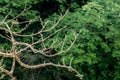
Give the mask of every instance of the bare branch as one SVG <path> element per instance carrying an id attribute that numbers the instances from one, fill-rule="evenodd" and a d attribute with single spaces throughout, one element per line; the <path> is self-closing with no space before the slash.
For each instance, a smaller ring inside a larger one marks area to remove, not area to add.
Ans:
<path id="1" fill-rule="evenodd" d="M 4 73 L 3 74 L 0 79 L 5 78 L 3 77 L 7 75 L 11 77 L 11 80 L 18 80 L 13 76 L 15 67 L 15 63 L 18 62 L 20 66 L 21 66 L 28 69 L 35 69 L 48 66 L 53 66 L 55 67 L 68 69 L 71 72 L 75 72 L 77 77 L 78 76 L 81 80 L 82 79 L 82 75 L 76 70 L 73 68 L 72 67 L 72 63 L 73 57 L 70 61 L 70 64 L 68 66 L 65 64 L 65 60 L 63 58 L 63 64 L 58 63 L 58 64 L 50 62 L 46 62 L 44 61 L 43 63 L 32 65 L 26 63 L 21 60 L 21 56 L 22 56 L 27 53 L 24 52 L 28 52 L 29 55 L 29 51 L 35 54 L 39 54 L 43 56 L 54 58 L 54 56 L 58 56 L 58 55 L 67 53 L 71 48 L 74 44 L 76 40 L 79 35 L 79 32 L 77 35 L 73 30 L 73 35 L 74 39 L 68 44 L 66 48 L 63 47 L 65 47 L 67 42 L 67 38 L 66 36 L 60 41 L 57 40 L 59 39 L 50 38 L 56 35 L 59 37 L 58 33 L 63 30 L 66 29 L 66 26 L 62 26 L 64 27 L 58 29 L 55 27 L 57 27 L 60 22 L 61 22 L 64 17 L 68 12 L 68 9 L 64 15 L 60 15 L 59 19 L 50 27 L 49 28 L 45 28 L 47 27 L 46 25 L 50 22 L 43 22 L 43 20 L 39 17 L 37 15 L 37 17 L 28 21 L 18 22 L 17 19 L 18 18 L 26 11 L 31 7 L 28 8 L 25 8 L 22 12 L 12 19 L 11 20 L 7 20 L 8 16 L 12 13 L 12 9 L 6 16 L 3 21 L 4 22 L 0 22 L 0 25 L 4 25 L 7 27 L 5 28 L 0 28 L 1 29 L 8 32 L 10 35 L 8 40 L 9 40 L 12 45 L 11 48 L 12 49 L 8 52 L 4 52 L 0 51 L 0 57 L 7 57 L 12 59 L 13 60 L 12 63 L 10 71 L 9 71 L 1 66 L 0 67 L 0 71 Z M 41 26 L 42 26 L 37 32 L 33 32 L 29 34 L 22 34 L 23 31 L 27 30 L 30 24 L 36 21 L 36 18 L 39 18 Z M 21 30 L 17 31 L 13 31 L 14 27 L 12 26 L 16 25 L 20 25 L 25 23 L 27 23 Z M 27 42 L 19 41 L 16 39 L 17 37 L 22 38 L 32 38 L 31 42 Z M 53 54 L 48 54 L 46 53 L 50 53 L 52 50 L 52 48 L 60 48 Z M 52 41 L 49 46 L 46 45 L 46 41 L 48 40 L 51 39 Z M 33 39 L 37 37 L 36 36 L 40 38 L 36 40 Z M 37 47 L 36 49 L 36 45 L 40 45 L 42 47 Z M 43 34 L 48 33 L 51 32 L 50 34 L 46 35 Z M 57 30 L 54 31 L 54 29 L 57 29 Z M 11 25 L 8 23 L 12 23 Z"/>

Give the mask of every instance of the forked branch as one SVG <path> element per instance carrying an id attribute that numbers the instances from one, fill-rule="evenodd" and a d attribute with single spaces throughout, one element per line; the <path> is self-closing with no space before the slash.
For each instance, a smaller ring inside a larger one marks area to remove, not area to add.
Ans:
<path id="1" fill-rule="evenodd" d="M 62 64 L 57 64 L 50 62 L 44 62 L 40 64 L 32 65 L 24 63 L 19 56 L 25 54 L 25 52 L 29 50 L 35 54 L 43 55 L 44 56 L 54 58 L 54 56 L 58 56 L 58 55 L 67 53 L 71 48 L 74 44 L 76 40 L 79 35 L 79 32 L 77 35 L 73 30 L 73 34 L 74 40 L 71 40 L 69 44 L 70 45 L 67 45 L 67 48 L 63 48 L 66 46 L 66 43 L 67 41 L 65 36 L 58 44 L 57 41 L 58 40 L 53 40 L 53 43 L 49 44 L 52 46 L 46 46 L 46 41 L 50 39 L 51 39 L 51 37 L 57 34 L 61 31 L 65 29 L 67 27 L 65 26 L 61 27 L 63 28 L 56 28 L 57 26 L 68 12 L 68 9 L 64 15 L 60 15 L 58 21 L 53 24 L 53 25 L 48 28 L 45 27 L 47 27 L 46 25 L 50 22 L 43 22 L 41 18 L 39 17 L 38 17 L 40 21 L 42 27 L 39 31 L 35 32 L 33 32 L 30 34 L 25 34 L 21 33 L 28 29 L 31 23 L 35 22 L 35 20 L 34 19 L 27 21 L 22 22 L 18 22 L 16 21 L 18 17 L 20 17 L 28 8 L 26 8 L 19 14 L 11 20 L 7 20 L 7 17 L 12 13 L 12 9 L 6 16 L 3 21 L 4 22 L 0 22 L 0 26 L 3 25 L 5 25 L 5 27 L 0 27 L 0 29 L 4 30 L 5 31 L 9 32 L 10 35 L 9 38 L 5 37 L 5 39 L 8 39 L 11 43 L 12 44 L 10 52 L 4 52 L 0 51 L 0 57 L 5 57 L 12 58 L 13 60 L 10 71 L 4 68 L 3 68 L 2 64 L 0 67 L 0 71 L 3 72 L 3 76 L 2 74 L 1 79 L 5 76 L 7 75 L 11 77 L 11 80 L 18 80 L 12 75 L 14 74 L 15 64 L 17 62 L 23 67 L 27 68 L 28 69 L 35 69 L 48 66 L 52 66 L 56 67 L 65 68 L 72 72 L 75 72 L 77 77 L 78 76 L 81 80 L 82 79 L 82 75 L 76 70 L 73 68 L 72 68 L 71 64 L 72 60 L 70 61 L 70 65 L 66 66 L 65 63 L 65 62 Z M 32 42 L 28 42 L 18 41 L 17 38 L 30 38 L 34 39 L 36 36 L 40 36 L 41 37 L 37 39 L 39 40 L 32 40 Z M 20 25 L 24 23 L 28 23 L 28 24 L 24 26 L 21 30 L 17 31 L 14 31 L 14 26 L 12 25 Z M 60 46 L 59 47 L 60 49 L 53 54 L 48 54 L 46 53 L 50 53 L 52 49 L 51 49 L 53 45 L 56 47 Z M 44 36 L 45 32 L 46 33 L 52 32 L 51 31 L 53 32 L 48 35 L 46 37 L 46 35 Z M 35 46 L 37 45 L 41 45 L 41 47 L 37 48 Z M 58 29 L 56 30 L 54 32 L 54 29 Z M 12 23 L 11 25 L 8 23 Z M 15 22 L 12 22 L 13 21 Z"/>

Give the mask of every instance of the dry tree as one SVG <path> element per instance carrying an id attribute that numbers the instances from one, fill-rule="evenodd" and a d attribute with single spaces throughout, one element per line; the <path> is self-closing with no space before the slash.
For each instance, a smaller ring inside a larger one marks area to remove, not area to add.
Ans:
<path id="1" fill-rule="evenodd" d="M 63 40 L 56 44 L 56 40 L 52 40 L 54 41 L 50 44 L 51 46 L 47 47 L 46 48 L 45 41 L 46 41 L 52 36 L 58 33 L 66 28 L 66 26 L 65 26 L 54 31 L 53 31 L 60 22 L 68 12 L 68 9 L 63 16 L 62 13 L 59 17 L 59 18 L 51 27 L 47 28 L 46 27 L 47 23 L 48 25 L 48 21 L 44 22 L 42 20 L 40 17 L 37 16 L 37 18 L 39 18 L 39 23 L 41 24 L 42 28 L 40 28 L 37 32 L 33 32 L 29 34 L 22 33 L 28 29 L 29 25 L 36 21 L 35 19 L 27 20 L 29 21 L 18 22 L 19 17 L 26 11 L 30 8 L 25 8 L 22 12 L 13 18 L 9 20 L 10 19 L 7 19 L 12 12 L 12 10 L 5 16 L 4 20 L 0 22 L 0 27 L 0 31 L 3 33 L 7 32 L 7 34 L 2 35 L 5 39 L 9 40 L 11 45 L 11 49 L 8 51 L 0 51 L 0 57 L 4 57 L 11 58 L 12 60 L 11 70 L 8 70 L 3 67 L 1 63 L 0 68 L 1 73 L 2 71 L 2 77 L 1 75 L 0 79 L 3 79 L 6 75 L 11 77 L 11 80 L 17 80 L 14 76 L 14 70 L 16 66 L 16 62 L 20 64 L 19 65 L 27 69 L 35 69 L 48 66 L 52 66 L 60 68 L 65 68 L 72 72 L 75 72 L 77 77 L 80 77 L 78 78 L 82 79 L 82 75 L 76 70 L 71 66 L 72 59 L 70 60 L 70 64 L 68 65 L 66 65 L 64 60 L 63 59 L 63 63 L 59 63 L 47 62 L 43 61 L 43 63 L 33 64 L 28 64 L 21 59 L 21 56 L 24 56 L 24 54 L 31 52 L 34 54 L 41 55 L 46 57 L 55 58 L 53 57 L 57 56 L 61 54 L 64 54 L 71 49 L 71 48 L 74 44 L 76 40 L 79 35 L 79 33 L 75 33 L 73 30 L 74 40 L 71 41 L 70 45 L 66 48 L 64 49 L 65 44 L 66 42 L 66 38 L 68 37 L 64 37 Z M 22 37 L 26 38 L 30 38 L 34 39 L 35 36 L 40 36 L 39 39 L 35 40 L 36 41 L 27 42 L 21 41 L 16 38 L 22 38 Z M 15 25 L 20 25 L 22 24 L 26 24 L 19 30 L 15 31 L 14 28 L 16 28 Z M 52 45 L 61 47 L 60 48 L 57 52 L 52 48 Z M 46 36 L 43 36 L 43 33 L 49 33 L 51 31 L 53 32 Z M 39 48 L 34 47 L 37 45 L 41 45 L 41 47 Z M 53 54 L 46 54 L 49 53 L 52 51 L 55 53 Z M 3 24 L 4 26 L 5 27 L 1 27 Z M 2 44 L 1 42 L 0 44 Z"/>

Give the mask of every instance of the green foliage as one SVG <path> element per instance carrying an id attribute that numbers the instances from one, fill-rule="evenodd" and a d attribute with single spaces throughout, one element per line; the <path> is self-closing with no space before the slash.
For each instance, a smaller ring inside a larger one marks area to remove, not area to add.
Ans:
<path id="1" fill-rule="evenodd" d="M 71 34 L 69 32 L 71 29 L 76 31 L 77 33 L 80 29 L 80 35 L 75 44 L 69 52 L 62 58 L 60 60 L 65 59 L 65 61 L 69 66 L 69 62 L 71 58 L 74 58 L 72 62 L 72 63 L 76 69 L 83 73 L 84 77 L 84 80 L 118 80 L 120 75 L 119 71 L 120 55 L 120 32 L 120 26 L 119 28 L 120 22 L 120 4 L 116 1 L 107 0 L 105 1 L 99 1 L 95 0 L 81 7 L 83 9 L 79 8 L 73 13 L 68 13 L 62 21 L 59 26 L 59 27 L 64 25 L 68 26 L 66 27 L 68 28 L 61 32 L 61 34 L 67 34 L 67 36 L 71 36 Z M 68 34 L 63 32 L 66 32 L 67 30 Z M 52 18 L 54 17 L 53 15 Z"/>
<path id="2" fill-rule="evenodd" d="M 47 41 L 45 45 L 49 46 L 53 39 L 57 40 L 56 44 L 61 41 L 63 37 L 67 37 L 66 44 L 65 48 L 69 46 L 67 43 L 74 39 L 72 30 L 76 32 L 74 33 L 79 33 L 80 31 L 80 34 L 76 41 L 74 45 L 70 50 L 70 51 L 65 54 L 55 58 L 54 59 L 44 58 L 39 61 L 36 61 L 36 63 L 40 62 L 40 61 L 49 60 L 56 62 L 60 61 L 62 62 L 64 58 L 64 60 L 67 65 L 69 65 L 69 62 L 73 57 L 72 64 L 78 71 L 84 75 L 84 79 L 82 80 L 119 80 L 120 78 L 120 47 L 120 2 L 119 0 L 89 0 L 92 1 L 87 3 L 88 0 L 35 0 L 16 0 L 18 1 L 12 0 L 13 1 L 7 0 L 1 0 L 0 3 L 0 17 L 1 15 L 0 21 L 2 21 L 5 16 L 10 12 L 10 9 L 13 9 L 12 12 L 9 17 L 8 20 L 12 18 L 22 11 L 25 7 L 32 6 L 30 9 L 20 16 L 21 20 L 23 21 L 28 20 L 34 18 L 38 15 L 40 14 L 44 19 L 44 21 L 50 20 L 48 25 L 47 23 L 47 28 L 49 28 L 54 22 L 58 20 L 58 15 L 59 11 L 63 13 L 69 8 L 70 10 L 68 11 L 70 11 L 60 23 L 53 31 L 55 31 L 60 28 L 64 26 L 68 26 L 66 28 L 58 34 L 52 37 Z M 47 68 L 39 70 L 41 74 L 36 78 L 39 80 L 53 80 L 60 79 L 65 80 L 63 79 L 73 80 L 77 80 L 70 74 L 65 70 L 61 71 L 52 67 L 47 67 Z M 38 74 L 39 74 L 38 70 L 29 70 L 21 69 L 21 67 L 17 67 L 15 71 L 15 76 L 19 78 L 19 80 L 25 80 L 26 76 L 34 76 Z M 7 41 L 3 41 L 4 39 L 0 37 L 0 49 L 2 49 L 9 50 L 10 46 L 9 42 Z M 31 24 L 28 30 L 30 31 L 28 31 L 22 32 L 28 34 L 34 31 L 37 31 L 39 22 L 34 22 L 36 23 Z M 31 39 L 27 38 L 19 38 L 18 40 L 26 42 L 31 42 Z M 20 30 L 22 25 L 17 25 L 19 26 L 16 29 Z M 31 72 L 35 72 L 37 74 L 28 74 Z M 10 64 L 5 62 L 5 67 Z M 58 49 L 59 51 L 59 47 L 55 47 L 57 51 Z M 35 59 L 33 56 L 32 58 L 34 63 Z M 4 9 L 3 6 L 7 6 Z M 43 34 L 47 36 L 49 34 Z M 36 37 L 37 40 L 40 37 Z M 8 58 L 4 60 L 8 61 Z M 25 72 L 24 76 L 22 73 L 24 73 Z M 29 54 L 27 57 L 30 56 Z M 29 78 L 31 77 L 26 77 Z"/>

